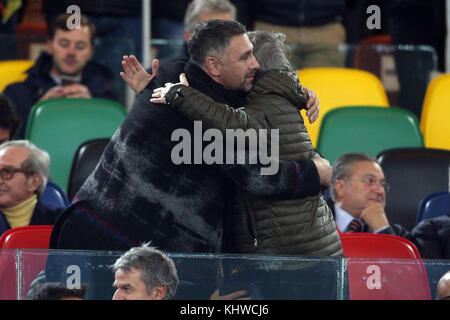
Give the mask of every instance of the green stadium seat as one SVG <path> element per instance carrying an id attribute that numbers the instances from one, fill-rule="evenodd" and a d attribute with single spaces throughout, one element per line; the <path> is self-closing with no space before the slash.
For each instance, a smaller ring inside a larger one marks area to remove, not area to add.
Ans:
<path id="1" fill-rule="evenodd" d="M 74 155 L 79 145 L 88 140 L 98 138 L 110 138 L 125 118 L 127 113 L 124 106 L 116 102 L 104 99 L 94 98 L 90 99 L 76 98 L 70 99 L 62 98 L 43 101 L 35 105 L 31 111 L 27 125 L 25 137 L 40 148 L 46 150 L 51 155 L 51 163 L 50 174 L 53 181 L 60 186 L 67 192 L 68 183 L 71 166 Z"/>
<path id="2" fill-rule="evenodd" d="M 337 108 L 330 111 L 324 116 L 319 133 L 317 148 L 322 155 L 332 163 L 341 155 L 346 153 L 359 152 L 365 153 L 375 157 L 383 150 L 402 147 L 424 147 L 423 139 L 418 121 L 416 116 L 407 110 L 395 107 L 382 108 L 370 106 L 360 106 L 358 107 L 349 107 Z"/>

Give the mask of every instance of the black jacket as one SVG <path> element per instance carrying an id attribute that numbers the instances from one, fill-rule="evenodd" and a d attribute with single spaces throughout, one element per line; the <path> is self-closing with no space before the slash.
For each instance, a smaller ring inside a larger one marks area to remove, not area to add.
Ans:
<path id="1" fill-rule="evenodd" d="M 235 184 L 255 194 L 263 196 L 283 195 L 289 197 L 306 197 L 310 191 L 305 181 L 319 182 L 317 169 L 311 160 L 282 162 L 277 175 L 261 176 L 259 165 L 175 164 L 172 157 L 172 151 L 179 141 L 172 141 L 172 136 L 176 130 L 187 131 L 193 137 L 193 123 L 171 108 L 164 105 L 156 105 L 149 102 L 153 88 L 169 82 L 178 82 L 180 72 L 185 72 L 191 85 L 218 101 L 232 105 L 242 105 L 245 96 L 238 92 L 226 90 L 196 66 L 183 60 L 176 60 L 160 66 L 157 77 L 150 83 L 150 87 L 138 96 L 127 117 L 112 138 L 104 152 L 98 166 L 86 181 L 76 196 L 76 201 L 58 220 L 52 235 L 51 248 L 67 249 L 125 250 L 144 241 L 150 241 L 159 248 L 169 252 L 221 252 L 223 243 L 224 217 L 232 212 L 230 207 Z"/>
<path id="2" fill-rule="evenodd" d="M 238 21 L 246 25 L 247 28 L 252 28 L 254 22 L 258 20 L 272 24 L 290 26 L 313 26 L 326 24 L 342 21 L 342 15 L 346 5 L 346 0 L 254 0 L 233 0 L 232 2 L 236 5 L 237 9 Z"/>
<path id="3" fill-rule="evenodd" d="M 20 116 L 22 125 L 17 135 L 19 139 L 24 137 L 29 114 L 34 105 L 48 90 L 57 85 L 49 74 L 52 66 L 52 57 L 44 51 L 39 57 L 34 65 L 27 71 L 28 77 L 24 82 L 15 83 L 8 86 L 3 93 L 10 98 L 15 105 Z M 117 98 L 112 88 L 113 74 L 105 67 L 90 60 L 85 67 L 82 74 L 81 84 L 85 85 L 88 87 L 92 97 L 116 100 Z"/>
<path id="4" fill-rule="evenodd" d="M 39 201 L 38 201 L 36 205 L 31 219 L 29 225 L 53 225 L 57 218 L 60 211 L 50 210 L 46 205 Z M 3 212 L 0 209 L 0 236 L 7 230 L 12 229 L 8 222 Z"/>
<path id="5" fill-rule="evenodd" d="M 411 233 L 411 239 L 419 250 L 422 258 L 427 259 L 450 259 L 450 214 L 445 215 L 427 219 L 422 221 L 414 227 Z"/>

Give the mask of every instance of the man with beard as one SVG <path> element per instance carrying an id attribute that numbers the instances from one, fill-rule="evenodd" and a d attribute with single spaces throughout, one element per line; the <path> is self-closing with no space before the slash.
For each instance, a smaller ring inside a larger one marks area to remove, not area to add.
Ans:
<path id="1" fill-rule="evenodd" d="M 80 28 L 69 29 L 70 14 L 63 14 L 58 17 L 50 29 L 49 39 L 47 43 L 47 52 L 42 52 L 34 65 L 27 71 L 28 75 L 27 79 L 23 82 L 11 84 L 5 89 L 4 94 L 11 99 L 16 106 L 23 124 L 18 134 L 19 139 L 24 137 L 29 114 L 33 106 L 38 102 L 54 98 L 88 98 L 95 97 L 115 100 L 116 96 L 112 91 L 112 83 L 113 75 L 107 68 L 91 61 L 94 51 L 95 26 L 85 16 L 80 15 Z"/>

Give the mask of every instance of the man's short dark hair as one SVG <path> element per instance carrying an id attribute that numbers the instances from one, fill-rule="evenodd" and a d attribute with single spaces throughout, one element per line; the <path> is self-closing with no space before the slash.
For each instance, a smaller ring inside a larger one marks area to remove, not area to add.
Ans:
<path id="1" fill-rule="evenodd" d="M 0 95 L 0 128 L 10 131 L 10 139 L 14 138 L 15 135 L 20 125 L 21 121 L 19 114 L 18 114 L 14 105 L 9 98 L 1 94 Z"/>
<path id="2" fill-rule="evenodd" d="M 87 289 L 87 285 L 82 285 L 80 289 L 75 289 L 77 288 L 70 289 L 62 283 L 55 282 L 39 283 L 33 288 L 30 294 L 27 298 L 29 300 L 61 300 L 67 298 L 78 298 L 84 300 L 86 295 Z"/>
<path id="3" fill-rule="evenodd" d="M 188 44 L 188 49 L 192 62 L 202 68 L 205 64 L 207 57 L 215 54 L 218 55 L 229 45 L 230 39 L 234 36 L 244 34 L 247 32 L 245 26 L 236 21 L 228 20 L 215 20 L 210 20 L 199 23 L 193 28 Z"/>
<path id="4" fill-rule="evenodd" d="M 50 39 L 53 39 L 56 31 L 57 30 L 59 29 L 67 32 L 72 30 L 68 28 L 67 20 L 73 15 L 71 14 L 60 14 L 52 24 L 49 29 L 49 35 Z M 91 37 L 90 41 L 93 44 L 96 34 L 96 30 L 95 26 L 86 16 L 82 15 L 80 15 L 80 26 L 83 27 L 87 26 L 89 28 Z"/>

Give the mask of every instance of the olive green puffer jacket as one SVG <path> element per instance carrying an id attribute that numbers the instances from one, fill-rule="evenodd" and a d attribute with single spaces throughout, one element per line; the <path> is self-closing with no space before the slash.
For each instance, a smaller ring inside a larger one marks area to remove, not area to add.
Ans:
<path id="1" fill-rule="evenodd" d="M 312 145 L 300 112 L 306 103 L 306 98 L 298 79 L 293 73 L 277 70 L 271 70 L 261 74 L 249 95 L 247 105 L 237 109 L 216 102 L 192 88 L 178 85 L 171 89 L 166 96 L 168 102 L 191 120 L 202 120 L 203 127 L 216 128 L 223 132 L 227 129 L 279 129 L 279 158 L 283 160 L 299 160 L 310 159 L 318 156 Z M 343 255 L 342 246 L 331 211 L 320 194 L 302 199 L 268 199 L 252 196 L 239 189 L 236 195 L 232 219 L 234 242 L 238 253 L 257 253 L 326 256 Z M 178 94 L 183 99 L 176 99 Z M 268 138 L 270 146 L 270 133 Z"/>

